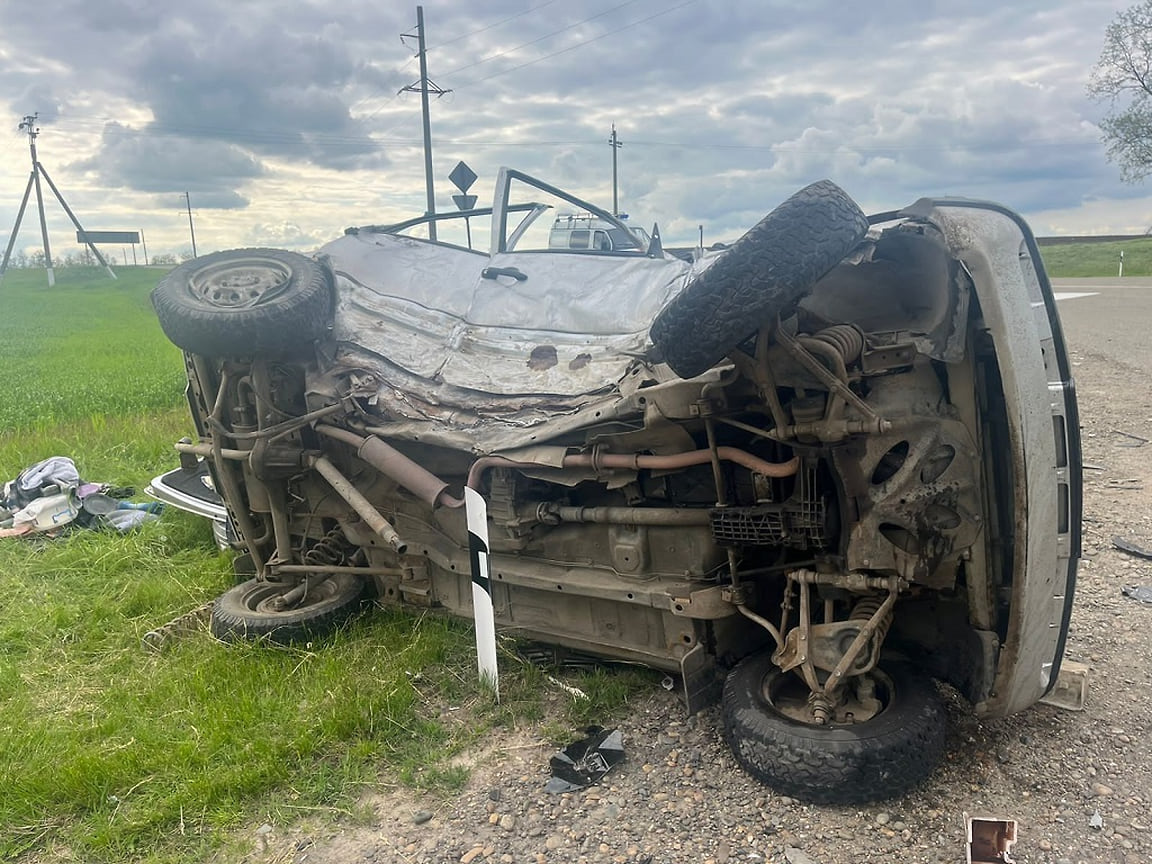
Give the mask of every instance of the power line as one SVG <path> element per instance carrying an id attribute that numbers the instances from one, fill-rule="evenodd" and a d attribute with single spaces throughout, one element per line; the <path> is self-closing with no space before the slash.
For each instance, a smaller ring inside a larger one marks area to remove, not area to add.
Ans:
<path id="1" fill-rule="evenodd" d="M 508 22 L 527 15 L 540 9 L 554 4 L 557 0 L 547 0 L 545 2 L 518 13 L 512 15 L 486 26 L 458 36 L 434 46 L 426 48 L 426 51 L 431 52 L 495 28 Z M 350 113 L 360 106 L 382 94 L 381 90 L 377 90 L 348 107 Z M 397 99 L 400 94 L 396 93 L 382 105 L 378 107 L 364 119 L 369 119 L 374 116 Z M 413 55 L 397 70 L 398 74 L 404 71 L 417 58 Z"/>
<path id="2" fill-rule="evenodd" d="M 439 76 L 443 79 L 465 70 L 473 68 L 561 34 L 634 4 L 641 0 L 623 0 L 625 1 L 598 13 L 529 41 L 473 62 L 455 68 Z M 506 72 L 512 71 L 569 51 L 581 46 L 661 16 L 687 5 L 697 2 L 697 0 L 687 0 L 679 5 L 639 20 L 630 24 L 537 59 L 471 82 L 466 82 L 465 86 L 490 79 Z M 549 1 L 489 26 L 441 44 L 439 48 L 467 37 L 492 28 L 551 4 L 557 0 Z M 398 93 L 370 114 L 358 119 L 367 120 L 372 118 L 398 98 Z M 389 131 L 405 121 L 401 120 L 384 131 Z"/>
<path id="3" fill-rule="evenodd" d="M 25 115 L 19 125 L 20 132 L 27 134 L 32 168 L 8 243 L 0 264 L 0 279 L 5 273 L 20 230 L 22 220 L 31 191 L 35 189 L 43 246 L 45 267 L 49 287 L 56 285 L 41 183 L 42 177 L 76 228 L 78 241 L 82 239 L 112 279 L 117 279 L 116 275 L 86 233 L 83 227 L 38 157 L 36 143 L 40 130 L 37 114 Z"/>
<path id="4" fill-rule="evenodd" d="M 626 0 L 624 2 L 591 16 L 537 38 L 465 65 L 455 68 L 443 74 L 445 78 L 461 71 L 475 67 L 515 52 L 525 47 L 533 45 L 597 19 L 601 18 L 618 10 L 635 3 L 640 0 Z"/>
<path id="5" fill-rule="evenodd" d="M 430 47 L 427 50 L 431 52 L 487 31 L 513 20 L 527 15 L 538 10 L 554 4 L 557 0 L 546 0 L 546 1 L 521 12 L 509 16 L 494 23 Z"/>
<path id="6" fill-rule="evenodd" d="M 534 64 L 571 51 L 583 46 L 647 22 L 699 1 L 697 0 L 686 0 L 680 4 L 601 34 L 579 42 L 541 57 L 466 83 L 462 86 L 467 87 Z M 507 55 L 526 47 L 533 45 L 634 4 L 640 0 L 624 0 L 626 1 L 594 15 L 529 41 L 449 71 L 441 75 L 442 79 Z M 358 119 L 369 120 L 398 98 L 400 92 L 370 114 Z M 390 131 L 405 122 L 405 117 L 383 131 Z M 551 3 L 544 3 L 528 11 L 541 8 Z M 517 15 L 504 20 L 513 20 Z"/>
<path id="7" fill-rule="evenodd" d="M 530 61 L 457 86 L 457 90 L 480 83 L 510 72 L 519 70 L 559 55 L 567 53 L 583 46 L 611 36 L 698 2 L 698 0 L 685 0 L 675 6 L 596 36 Z"/>
<path id="8" fill-rule="evenodd" d="M 383 91 L 377 89 L 368 95 L 358 100 L 354 103 L 348 106 L 349 115 L 356 109 L 365 103 L 382 95 Z M 394 70 L 397 76 L 405 71 L 417 58 L 414 54 L 403 64 Z M 389 104 L 397 99 L 399 94 L 393 94 L 389 100 L 379 107 L 369 116 L 373 116 Z"/>

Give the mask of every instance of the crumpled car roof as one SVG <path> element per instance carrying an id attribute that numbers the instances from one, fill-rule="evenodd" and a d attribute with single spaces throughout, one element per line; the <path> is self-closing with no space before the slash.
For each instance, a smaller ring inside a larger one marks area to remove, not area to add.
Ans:
<path id="1" fill-rule="evenodd" d="M 620 382 L 632 364 L 648 348 L 648 328 L 659 310 L 682 289 L 694 266 L 680 259 L 525 252 L 487 255 L 392 234 L 346 235 L 321 249 L 338 277 L 334 336 L 342 345 L 372 354 L 436 389 L 442 385 L 500 397 L 525 396 L 575 397 L 610 390 Z M 527 275 L 523 282 L 510 277 L 481 278 L 483 268 L 513 267 Z"/>

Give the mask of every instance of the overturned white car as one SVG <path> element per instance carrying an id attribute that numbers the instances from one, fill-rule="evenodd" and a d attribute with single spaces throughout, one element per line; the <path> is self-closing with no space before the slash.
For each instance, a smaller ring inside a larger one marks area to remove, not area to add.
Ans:
<path id="1" fill-rule="evenodd" d="M 932 677 L 951 682 L 987 717 L 1033 705 L 1056 680 L 1068 625 L 1080 538 L 1080 445 L 1073 385 L 1052 293 L 1027 225 L 1006 208 L 975 201 L 922 199 L 906 209 L 867 217 L 838 187 L 824 180 L 797 192 L 725 252 L 676 256 L 597 207 L 507 168 L 490 208 L 351 230 L 311 258 L 264 248 L 215 253 L 173 269 L 152 295 L 164 331 L 186 352 L 191 404 L 201 440 L 181 448 L 208 461 L 251 578 L 216 601 L 212 628 L 220 638 L 312 636 L 344 620 L 365 597 L 471 616 L 473 578 L 485 580 L 500 630 L 608 658 L 642 662 L 680 675 L 690 711 L 722 697 L 726 736 L 741 765 L 784 793 L 817 802 L 851 802 L 899 794 L 927 775 L 943 750 L 945 714 Z M 633 238 L 612 248 L 524 248 L 545 196 L 558 198 Z M 479 573 L 462 503 L 468 489 L 487 505 L 487 569 Z M 490 223 L 490 250 L 430 238 L 461 218 Z M 512 200 L 512 187 L 528 189 L 530 201 Z"/>

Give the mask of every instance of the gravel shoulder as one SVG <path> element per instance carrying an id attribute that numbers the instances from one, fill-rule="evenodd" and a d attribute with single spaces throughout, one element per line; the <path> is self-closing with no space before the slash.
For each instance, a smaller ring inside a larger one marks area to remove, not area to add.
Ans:
<path id="1" fill-rule="evenodd" d="M 330 864 L 337 862 L 605 862 L 788 862 L 792 864 L 965 860 L 964 813 L 1018 821 L 1018 839 L 1012 851 L 1017 863 L 1142 862 L 1152 861 L 1152 754 L 1148 753 L 1152 693 L 1152 609 L 1122 595 L 1121 586 L 1152 584 L 1152 564 L 1112 548 L 1115 535 L 1152 548 L 1152 445 L 1129 436 L 1152 439 L 1152 399 L 1145 364 L 1072 342 L 1081 410 L 1085 461 L 1085 540 L 1067 659 L 1088 664 L 1089 692 L 1085 711 L 1073 713 L 1042 705 L 1003 720 L 982 722 L 956 694 L 948 694 L 949 726 L 946 755 L 939 770 L 913 794 L 866 807 L 812 807 L 775 794 L 741 772 L 723 743 L 716 708 L 689 719 L 673 695 L 660 691 L 643 698 L 620 723 L 628 757 L 599 786 L 556 797 L 543 792 L 552 748 L 538 728 L 515 729 L 485 751 L 469 754 L 473 775 L 465 790 L 449 800 L 425 798 L 404 789 L 375 793 L 363 800 L 370 822 L 315 821 L 254 829 L 249 861 Z M 1097 812 L 1102 827 L 1090 827 Z"/>

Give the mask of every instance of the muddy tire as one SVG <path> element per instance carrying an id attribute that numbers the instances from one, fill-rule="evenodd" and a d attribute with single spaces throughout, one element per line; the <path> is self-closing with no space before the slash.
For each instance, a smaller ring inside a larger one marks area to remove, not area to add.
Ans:
<path id="1" fill-rule="evenodd" d="M 298 253 L 271 249 L 242 249 L 214 253 L 188 261 L 171 270 L 151 293 L 152 303 L 164 333 L 175 345 L 191 353 L 212 357 L 249 357 L 259 354 L 278 358 L 296 353 L 327 333 L 332 317 L 334 298 L 333 275 L 327 267 Z"/>
<path id="2" fill-rule="evenodd" d="M 311 641 L 327 635 L 346 622 L 359 609 L 363 592 L 363 581 L 353 574 L 335 574 L 314 587 L 301 605 L 281 611 L 270 608 L 270 602 L 294 586 L 276 582 L 249 580 L 231 588 L 214 602 L 211 621 L 211 632 L 218 639 L 229 642 L 263 639 L 279 644 L 288 644 Z"/>
<path id="3" fill-rule="evenodd" d="M 812 285 L 842 260 L 866 236 L 868 219 L 852 199 L 833 182 L 825 180 L 804 187 L 764 217 L 712 265 L 693 280 L 656 316 L 649 335 L 661 358 L 682 378 L 700 375 L 780 313 L 786 311 L 808 292 Z"/>
<path id="4" fill-rule="evenodd" d="M 795 678 L 794 673 L 783 673 L 771 662 L 769 653 L 759 653 L 746 658 L 731 671 L 725 684 L 722 703 L 725 739 L 740 764 L 753 776 L 782 794 L 817 804 L 851 804 L 885 799 L 905 793 L 930 775 L 943 753 L 946 728 L 946 712 L 932 680 L 907 664 L 890 664 L 885 671 L 885 708 L 871 719 L 851 725 L 808 725 L 785 715 L 773 704 L 773 695 Z"/>

